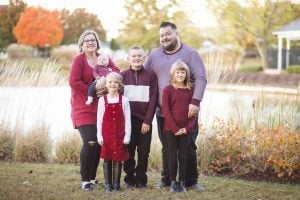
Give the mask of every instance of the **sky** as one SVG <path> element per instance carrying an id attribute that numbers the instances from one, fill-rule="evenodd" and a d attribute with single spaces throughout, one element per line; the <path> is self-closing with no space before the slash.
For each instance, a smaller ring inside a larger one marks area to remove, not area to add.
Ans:
<path id="1" fill-rule="evenodd" d="M 60 9 L 65 8 L 69 10 L 73 10 L 77 8 L 85 8 L 88 12 L 97 14 L 107 32 L 108 39 L 115 38 L 118 34 L 118 29 L 122 28 L 121 20 L 126 17 L 127 14 L 125 9 L 123 8 L 124 0 L 22 0 L 30 6 L 41 6 L 48 9 Z M 206 7 L 206 0 L 181 0 L 185 5 L 189 11 L 188 15 L 191 16 L 191 20 L 199 27 L 211 27 L 215 25 L 215 19 Z M 0 0 L 0 4 L 8 4 L 8 0 Z M 160 1 L 166 1 L 162 0 Z"/>

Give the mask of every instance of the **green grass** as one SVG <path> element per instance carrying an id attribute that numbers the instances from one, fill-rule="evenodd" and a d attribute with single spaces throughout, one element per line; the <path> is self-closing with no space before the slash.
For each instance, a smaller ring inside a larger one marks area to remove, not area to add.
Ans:
<path id="1" fill-rule="evenodd" d="M 262 199 L 300 199 L 300 185 L 280 184 L 263 182 L 249 181 L 219 177 L 200 176 L 199 182 L 206 188 L 206 192 L 200 193 L 190 190 L 186 193 L 169 193 L 168 188 L 162 189 L 156 189 L 152 187 L 160 178 L 160 172 L 148 172 L 148 185 L 147 189 L 142 189 L 124 190 L 124 186 L 123 179 L 121 182 L 122 192 L 105 194 L 103 185 L 99 185 L 91 192 L 82 191 L 79 186 L 80 182 L 79 171 L 79 166 L 71 165 L 47 164 L 15 163 L 0 162 L 0 199 L 16 200 L 23 199 L 29 200 L 32 199 L 76 199 L 80 200 L 87 199 L 154 199 L 158 200 L 163 199 L 170 199 L 174 200 L 178 199 L 220 199 L 224 200 L 241 199 L 253 200 Z M 98 179 L 103 182 L 102 167 L 100 163 L 98 171 Z M 121 175 L 124 176 L 124 171 Z"/>

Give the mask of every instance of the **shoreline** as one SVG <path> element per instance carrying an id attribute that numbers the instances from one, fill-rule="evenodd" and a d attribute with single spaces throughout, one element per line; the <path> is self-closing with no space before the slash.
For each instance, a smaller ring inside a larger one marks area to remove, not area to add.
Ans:
<path id="1" fill-rule="evenodd" d="M 286 88 L 270 86 L 258 85 L 260 86 L 248 85 L 242 85 L 224 84 L 207 84 L 207 89 L 220 90 L 224 91 L 225 90 L 235 91 L 254 92 L 263 92 L 275 94 L 297 95 L 299 95 L 300 93 L 300 87 L 299 89 L 295 88 Z"/>

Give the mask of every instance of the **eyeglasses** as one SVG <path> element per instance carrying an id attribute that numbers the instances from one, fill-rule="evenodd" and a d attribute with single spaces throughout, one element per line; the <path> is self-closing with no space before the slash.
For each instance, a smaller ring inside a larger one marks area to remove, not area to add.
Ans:
<path id="1" fill-rule="evenodd" d="M 87 43 L 92 42 L 96 42 L 96 40 L 95 39 L 92 39 L 88 40 L 83 40 L 83 42 Z"/>

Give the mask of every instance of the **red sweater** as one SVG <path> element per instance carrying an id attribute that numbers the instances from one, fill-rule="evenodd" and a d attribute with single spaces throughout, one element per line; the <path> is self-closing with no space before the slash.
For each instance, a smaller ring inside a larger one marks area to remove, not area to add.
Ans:
<path id="1" fill-rule="evenodd" d="M 75 57 L 72 62 L 69 77 L 69 84 L 71 88 L 71 117 L 73 124 L 74 128 L 84 125 L 96 125 L 97 116 L 97 112 L 98 98 L 96 98 L 91 105 L 85 105 L 86 99 L 86 95 L 88 90 L 88 86 L 95 80 L 93 76 L 93 68 L 88 64 L 84 53 L 81 53 Z M 109 60 L 109 65 L 116 67 L 110 58 Z"/>
<path id="2" fill-rule="evenodd" d="M 165 118 L 164 126 L 164 130 L 166 131 L 170 131 L 175 134 L 177 132 L 182 128 L 186 128 L 187 132 L 191 130 L 192 129 L 195 122 L 195 117 L 189 118 L 188 117 L 189 104 L 191 103 L 193 94 L 193 90 L 191 89 L 183 88 L 179 88 L 175 89 L 172 85 L 169 85 L 164 88 L 163 92 L 162 105 L 162 111 Z"/>

